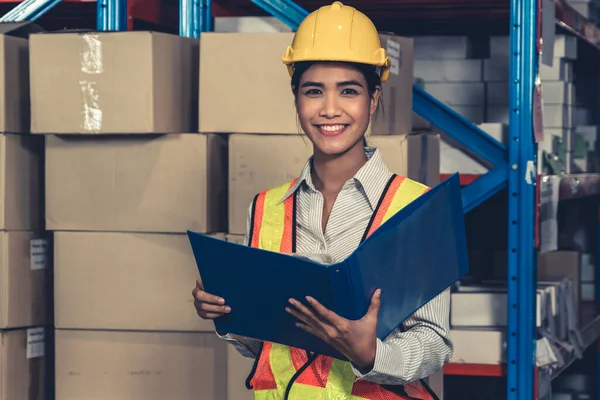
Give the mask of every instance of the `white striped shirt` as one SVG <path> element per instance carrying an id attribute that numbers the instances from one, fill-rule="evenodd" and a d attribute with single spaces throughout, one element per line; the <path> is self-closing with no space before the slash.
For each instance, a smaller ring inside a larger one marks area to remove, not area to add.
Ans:
<path id="1" fill-rule="evenodd" d="M 344 261 L 358 246 L 381 196 L 392 173 L 385 164 L 378 149 L 366 147 L 365 150 L 368 160 L 352 179 L 346 182 L 336 199 L 324 232 L 322 228 L 322 213 L 324 202 L 322 194 L 314 188 L 311 177 L 311 159 L 306 163 L 296 183 L 288 192 L 284 199 L 297 190 L 297 254 L 327 254 L 336 262 Z M 453 351 L 453 346 L 449 336 L 449 315 L 450 295 L 448 290 L 433 299 L 410 317 L 397 329 L 383 341 L 378 339 L 375 362 L 372 370 L 365 375 L 353 367 L 355 375 L 359 378 L 382 384 L 400 385 L 425 378 L 441 369 L 444 364 L 450 361 Z M 257 357 L 260 342 L 252 339 L 226 335 L 221 337 L 233 343 L 241 354 L 247 357 Z M 246 239 L 247 244 L 251 213 L 249 209 Z"/>

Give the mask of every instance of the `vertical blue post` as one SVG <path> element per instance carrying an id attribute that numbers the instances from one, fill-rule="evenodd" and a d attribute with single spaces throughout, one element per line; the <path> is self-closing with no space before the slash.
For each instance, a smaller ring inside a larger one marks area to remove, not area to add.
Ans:
<path id="1" fill-rule="evenodd" d="M 127 0 L 97 0 L 97 29 L 103 31 L 122 31 L 127 30 Z"/>
<path id="2" fill-rule="evenodd" d="M 510 35 L 509 129 L 508 198 L 509 207 L 508 236 L 508 313 L 507 396 L 509 400 L 530 400 L 534 398 L 535 344 L 535 310 L 537 278 L 537 271 L 534 244 L 535 227 L 534 222 L 536 173 L 535 146 L 533 137 L 533 98 L 534 80 L 537 64 L 537 53 L 536 49 L 537 0 L 511 0 Z"/>
<path id="3" fill-rule="evenodd" d="M 180 0 L 180 9 L 179 20 L 180 18 L 179 32 L 180 36 L 195 38 L 199 38 L 201 32 L 205 32 L 212 31 L 212 0 Z"/>

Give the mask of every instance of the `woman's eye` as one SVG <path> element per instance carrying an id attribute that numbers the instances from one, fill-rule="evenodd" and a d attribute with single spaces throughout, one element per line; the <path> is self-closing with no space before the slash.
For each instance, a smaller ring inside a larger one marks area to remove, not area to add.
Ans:
<path id="1" fill-rule="evenodd" d="M 359 93 L 356 90 L 348 88 L 347 88 L 342 91 L 342 95 L 355 95 Z"/>
<path id="2" fill-rule="evenodd" d="M 304 94 L 309 95 L 318 95 L 320 94 L 320 90 L 318 89 L 310 89 Z"/>

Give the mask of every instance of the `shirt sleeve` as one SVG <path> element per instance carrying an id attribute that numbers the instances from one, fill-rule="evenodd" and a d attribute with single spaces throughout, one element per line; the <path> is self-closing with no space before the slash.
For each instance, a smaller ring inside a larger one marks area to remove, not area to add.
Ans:
<path id="1" fill-rule="evenodd" d="M 259 356 L 260 348 L 261 350 L 262 341 L 233 334 L 216 332 L 217 336 L 222 339 L 233 345 L 242 356 L 250 358 L 255 358 Z M 251 227 L 252 207 L 252 203 L 249 207 L 247 217 L 246 230 L 244 244 L 248 246 L 250 227 Z"/>
<path id="2" fill-rule="evenodd" d="M 417 311 L 383 341 L 378 339 L 377 344 L 375 362 L 371 371 L 363 373 L 353 366 L 353 371 L 358 378 L 381 384 L 400 385 L 423 379 L 435 373 L 451 360 L 454 348 L 450 338 L 449 318 L 450 290 L 447 289 Z"/>

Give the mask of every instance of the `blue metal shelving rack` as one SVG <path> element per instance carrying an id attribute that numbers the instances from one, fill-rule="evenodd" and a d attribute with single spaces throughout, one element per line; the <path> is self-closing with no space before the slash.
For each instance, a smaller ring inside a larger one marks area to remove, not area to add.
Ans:
<path id="1" fill-rule="evenodd" d="M 538 66 L 536 47 L 536 29 L 538 18 L 537 0 L 510 0 L 510 92 L 509 103 L 510 109 L 508 149 L 476 126 L 416 86 L 413 89 L 413 110 L 436 126 L 441 127 L 455 140 L 494 165 L 493 169 L 463 189 L 463 203 L 465 213 L 488 199 L 500 190 L 508 186 L 509 207 L 508 234 L 508 309 L 507 396 L 509 400 L 532 400 L 535 393 L 535 347 L 536 339 L 534 326 L 536 281 L 535 223 L 536 147 L 533 134 L 533 115 L 532 111 L 534 82 Z M 201 32 L 212 31 L 211 0 L 180 0 L 180 36 L 199 38 Z M 97 30 L 127 30 L 126 9 L 127 0 L 97 0 Z M 295 29 L 308 12 L 289 0 L 252 0 L 255 4 Z M 61 1 L 59 0 L 25 0 L 7 14 L 0 18 L 0 22 L 35 20 Z M 600 319 L 596 316 L 594 325 L 590 324 L 583 336 L 588 346 L 600 338 Z M 600 175 L 589 177 L 588 187 L 593 187 L 595 195 L 600 193 Z M 560 184 L 572 191 L 572 179 L 580 179 L 572 176 Z"/>

